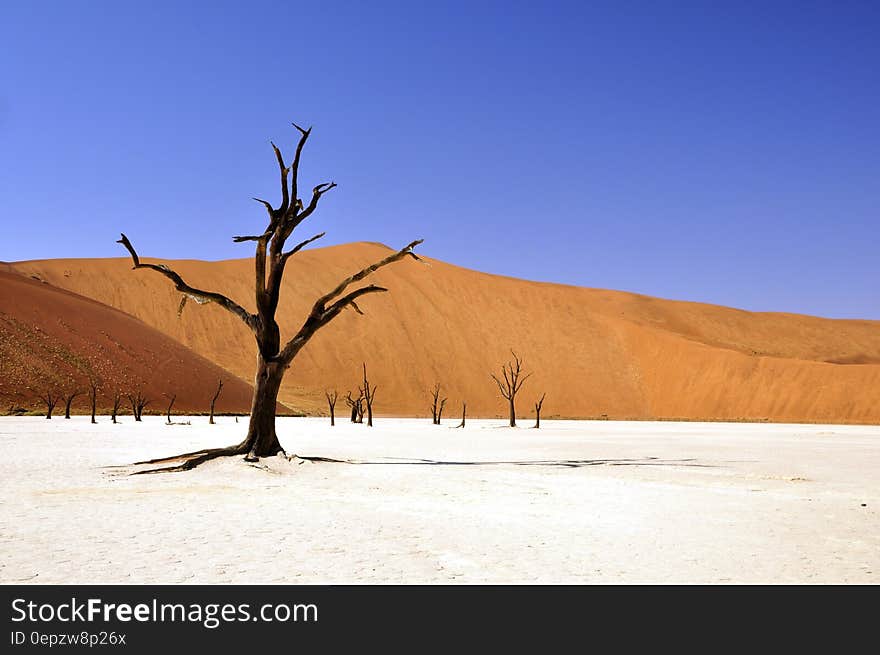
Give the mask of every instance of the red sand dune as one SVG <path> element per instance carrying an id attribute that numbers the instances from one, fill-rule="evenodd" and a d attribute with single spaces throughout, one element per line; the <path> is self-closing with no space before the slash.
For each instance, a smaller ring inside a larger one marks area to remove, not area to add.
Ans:
<path id="1" fill-rule="evenodd" d="M 177 394 L 174 411 L 206 412 L 219 378 L 224 379 L 224 388 L 215 408 L 217 412 L 243 412 L 249 409 L 252 390 L 249 385 L 136 318 L 95 301 L 15 273 L 0 270 L 0 412 L 16 408 L 32 409 L 43 406 L 38 397 L 47 391 L 68 393 L 75 389 L 87 392 L 91 375 L 99 380 L 98 409 L 107 411 L 117 390 L 124 394 L 139 391 L 152 400 L 146 411 L 161 411 L 168 403 L 165 393 Z M 74 400 L 73 407 L 81 414 L 90 405 L 86 393 Z M 126 400 L 121 408 L 127 413 L 130 407 Z"/>
<path id="2" fill-rule="evenodd" d="M 280 395 L 286 406 L 311 413 L 324 412 L 323 389 L 336 387 L 342 397 L 357 386 L 361 362 L 366 362 L 377 391 L 377 414 L 427 415 L 429 387 L 440 380 L 449 399 L 445 415 L 453 419 L 465 399 L 473 416 L 504 416 L 505 408 L 490 377 L 515 348 L 534 375 L 525 383 L 518 402 L 519 415 L 530 416 L 533 402 L 546 391 L 545 417 L 666 418 L 880 423 L 880 321 L 834 320 L 800 315 L 750 312 L 704 304 L 665 300 L 629 293 L 525 281 L 480 273 L 427 258 L 423 263 L 408 260 L 378 271 L 373 280 L 392 292 L 362 299 L 363 317 L 348 311 L 316 336 L 294 363 Z M 247 381 L 253 375 L 255 346 L 244 324 L 217 306 L 189 304 L 178 318 L 179 295 L 165 278 L 149 270 L 133 271 L 127 258 L 91 260 L 52 260 L 15 263 L 14 269 L 128 312 Z M 299 326 L 315 298 L 361 266 L 388 254 L 381 244 L 359 243 L 301 252 L 289 263 L 279 310 L 279 323 L 288 337 Z M 223 292 L 253 311 L 253 260 L 245 259 L 216 262 L 180 261 L 167 262 L 195 286 Z"/>

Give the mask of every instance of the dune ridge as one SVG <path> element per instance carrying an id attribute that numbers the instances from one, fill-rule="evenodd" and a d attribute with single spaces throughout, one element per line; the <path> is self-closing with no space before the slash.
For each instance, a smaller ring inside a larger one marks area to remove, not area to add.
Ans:
<path id="1" fill-rule="evenodd" d="M 506 408 L 489 376 L 516 350 L 533 373 L 518 398 L 518 414 L 531 417 L 532 403 L 546 391 L 544 417 L 779 421 L 788 422 L 880 423 L 880 321 L 823 318 L 783 313 L 758 313 L 707 304 L 653 298 L 631 293 L 527 281 L 476 272 L 426 257 L 422 262 L 406 261 L 379 271 L 371 280 L 392 290 L 363 300 L 364 317 L 348 312 L 318 334 L 295 361 L 282 388 L 280 400 L 293 410 L 314 414 L 326 412 L 323 389 L 338 388 L 341 397 L 357 387 L 361 362 L 366 362 L 373 383 L 377 385 L 376 414 L 426 416 L 429 410 L 428 389 L 439 380 L 449 401 L 444 415 L 452 419 L 466 400 L 469 416 L 502 417 Z M 10 264 L 10 268 L 126 312 L 247 381 L 253 374 L 255 347 L 249 331 L 238 320 L 217 306 L 188 304 L 178 318 L 179 295 L 166 280 L 150 271 L 132 271 L 129 259 L 122 258 L 27 261 Z M 289 262 L 278 313 L 283 335 L 293 335 L 315 299 L 348 274 L 388 253 L 383 244 L 355 243 L 303 251 Z M 223 292 L 253 311 L 253 262 L 249 259 L 210 262 L 141 258 L 153 262 L 166 261 L 192 285 Z"/>

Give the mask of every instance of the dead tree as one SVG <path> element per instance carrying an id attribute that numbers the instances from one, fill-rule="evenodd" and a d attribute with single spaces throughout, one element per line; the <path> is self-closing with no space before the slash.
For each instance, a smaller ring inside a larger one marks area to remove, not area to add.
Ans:
<path id="1" fill-rule="evenodd" d="M 96 423 L 96 409 L 97 387 L 97 383 L 94 379 L 90 379 L 89 384 L 90 388 L 89 392 L 91 412 L 91 423 L 94 424 Z"/>
<path id="2" fill-rule="evenodd" d="M 371 387 L 367 377 L 366 366 L 364 362 L 363 367 L 363 386 L 361 390 L 363 396 L 367 414 L 367 426 L 372 427 L 373 410 L 372 412 L 373 403 L 377 387 Z"/>
<path id="3" fill-rule="evenodd" d="M 291 257 L 324 234 L 320 233 L 301 242 L 289 250 L 284 249 L 288 239 L 297 227 L 314 213 L 322 197 L 338 185 L 333 182 L 320 183 L 312 189 L 311 199 L 306 204 L 299 197 L 299 170 L 301 153 L 312 131 L 293 124 L 300 134 L 292 161 L 286 163 L 279 148 L 272 144 L 279 171 L 281 199 L 277 207 L 265 200 L 255 199 L 266 208 L 268 216 L 266 227 L 257 235 L 232 237 L 235 242 L 253 242 L 255 246 L 255 313 L 250 313 L 241 305 L 223 294 L 193 287 L 167 265 L 142 263 L 130 240 L 123 233 L 119 241 L 130 253 L 134 269 L 149 269 L 167 277 L 182 294 L 200 304 L 212 302 L 238 317 L 253 334 L 258 348 L 253 398 L 247 434 L 240 443 L 224 448 L 202 450 L 144 463 L 161 463 L 174 464 L 157 470 L 168 471 L 186 470 L 219 456 L 243 455 L 250 461 L 284 452 L 274 428 L 278 393 L 285 373 L 294 359 L 313 336 L 348 307 L 361 315 L 357 300 L 366 295 L 388 290 L 373 284 L 348 289 L 379 269 L 410 256 L 418 260 L 412 249 L 422 242 L 417 240 L 346 278 L 327 293 L 316 300 L 300 329 L 286 343 L 282 342 L 276 315 L 285 267 Z"/>
<path id="4" fill-rule="evenodd" d="M 46 404 L 47 408 L 46 419 L 51 419 L 53 411 L 59 400 L 60 396 L 51 392 L 52 391 L 47 391 L 44 395 L 40 396 L 41 400 Z"/>
<path id="5" fill-rule="evenodd" d="M 455 427 L 459 428 L 463 428 L 465 427 L 466 419 L 466 404 L 464 401 L 462 404 L 462 418 L 460 424 Z"/>
<path id="6" fill-rule="evenodd" d="M 540 428 L 540 414 L 545 397 L 547 393 L 543 393 L 539 401 L 535 403 L 536 423 L 534 427 L 536 429 Z"/>
<path id="7" fill-rule="evenodd" d="M 139 390 L 136 395 L 132 394 L 128 394 L 128 398 L 131 404 L 135 422 L 142 422 L 142 414 L 144 409 L 151 401 L 145 398 Z"/>
<path id="8" fill-rule="evenodd" d="M 337 400 L 338 396 L 338 392 L 334 389 L 332 392 L 325 389 L 325 396 L 327 400 L 329 408 L 330 418 L 330 422 L 331 426 L 335 426 L 335 407 Z"/>
<path id="9" fill-rule="evenodd" d="M 117 390 L 114 395 L 114 400 L 112 409 L 111 418 L 112 423 L 117 424 L 117 417 L 121 403 L 122 396 L 120 392 Z"/>
<path id="10" fill-rule="evenodd" d="M 70 412 L 72 403 L 74 399 L 78 396 L 82 394 L 82 391 L 74 389 L 69 395 L 65 396 L 65 419 L 71 419 Z"/>
<path id="11" fill-rule="evenodd" d="M 432 402 L 431 408 L 432 418 L 432 423 L 435 425 L 440 425 L 442 413 L 443 410 L 447 401 L 447 398 L 440 399 L 441 386 L 439 382 L 436 382 L 431 392 Z"/>
<path id="12" fill-rule="evenodd" d="M 502 395 L 509 403 L 509 423 L 510 427 L 516 427 L 515 402 L 516 393 L 517 394 L 526 380 L 531 374 L 522 374 L 522 361 L 512 349 L 511 352 L 514 360 L 502 366 L 502 376 L 504 381 L 494 374 L 491 374 L 492 379 L 495 381 Z"/>
<path id="13" fill-rule="evenodd" d="M 221 393 L 223 385 L 222 379 L 219 379 L 217 390 L 211 400 L 210 407 L 209 424 L 215 424 L 214 417 L 215 404 L 218 398 Z"/>
<path id="14" fill-rule="evenodd" d="M 351 423 L 363 423 L 363 392 L 359 388 L 359 396 L 356 398 L 352 398 L 350 390 L 347 394 L 346 403 L 349 407 L 351 411 Z"/>
<path id="15" fill-rule="evenodd" d="M 176 399 L 176 394 L 169 395 L 165 394 L 170 400 L 166 412 L 166 424 L 170 425 L 172 424 L 171 415 L 172 408 Z"/>

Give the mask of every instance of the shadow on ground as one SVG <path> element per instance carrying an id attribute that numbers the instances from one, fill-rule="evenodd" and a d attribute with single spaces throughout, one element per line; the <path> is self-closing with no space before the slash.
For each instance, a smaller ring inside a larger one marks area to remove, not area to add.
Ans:
<path id="1" fill-rule="evenodd" d="M 663 466 L 714 468 L 716 465 L 698 463 L 696 459 L 686 459 L 664 460 L 654 457 L 615 459 L 571 459 L 482 461 L 450 461 L 415 458 L 403 458 L 387 457 L 372 461 L 344 460 L 322 457 L 296 456 L 296 458 L 307 461 L 356 465 L 415 465 L 438 466 L 497 466 L 501 465 L 576 468 L 591 466 Z"/>

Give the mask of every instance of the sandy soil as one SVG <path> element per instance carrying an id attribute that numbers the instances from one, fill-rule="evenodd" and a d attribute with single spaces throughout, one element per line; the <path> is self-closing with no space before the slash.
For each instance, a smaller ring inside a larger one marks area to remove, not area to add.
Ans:
<path id="1" fill-rule="evenodd" d="M 505 409 L 489 376 L 516 350 L 534 374 L 523 389 L 523 410 L 546 392 L 545 417 L 673 418 L 835 423 L 880 423 L 880 321 L 834 320 L 789 314 L 757 313 L 699 303 L 670 301 L 630 293 L 524 281 L 468 270 L 426 257 L 422 263 L 408 260 L 381 270 L 370 280 L 392 291 L 362 300 L 363 317 L 347 311 L 314 338 L 300 354 L 285 379 L 279 399 L 291 409 L 312 413 L 324 411 L 324 388 L 356 391 L 361 363 L 365 361 L 379 390 L 376 406 L 381 413 L 403 416 L 427 416 L 429 389 L 440 380 L 449 399 L 448 414 L 457 413 L 464 399 L 472 416 L 499 417 Z M 12 268 L 127 312 L 251 383 L 256 349 L 252 336 L 241 322 L 218 306 L 189 304 L 178 318 L 179 296 L 167 279 L 150 271 L 132 271 L 129 259 L 31 261 L 12 264 Z M 315 299 L 362 266 L 389 254 L 380 244 L 357 243 L 300 252 L 288 265 L 277 316 L 283 335 L 292 336 L 301 325 Z M 225 292 L 248 309 L 254 309 L 252 260 L 167 262 L 193 285 Z"/>
<path id="2" fill-rule="evenodd" d="M 164 394 L 176 394 L 175 410 L 206 413 L 220 378 L 224 380 L 224 387 L 215 407 L 217 412 L 248 412 L 253 392 L 250 385 L 136 318 L 96 301 L 21 275 L 7 272 L 0 267 L 0 411 L 6 412 L 10 407 L 46 410 L 39 397 L 49 391 L 57 395 L 79 389 L 81 394 L 72 405 L 75 412 L 86 413 L 90 407 L 87 392 L 92 375 L 98 380 L 97 407 L 110 412 L 116 390 L 124 394 L 142 392 L 151 400 L 148 410 L 162 411 L 168 401 Z M 61 401 L 59 410 L 63 416 L 64 405 Z M 122 411 L 129 411 L 127 400 Z"/>
<path id="3" fill-rule="evenodd" d="M 350 459 L 357 464 L 297 463 L 274 457 L 257 467 L 231 460 L 212 462 L 189 473 L 131 477 L 109 465 L 237 441 L 245 425 L 226 418 L 211 428 L 201 416 L 190 425 L 163 426 L 159 418 L 148 417 L 145 424 L 89 425 L 85 417 L 65 420 L 1 417 L 0 582 L 63 583 L 276 583 L 482 583 L 873 583 L 880 578 L 880 427 L 622 422 L 549 422 L 540 430 L 503 428 L 498 421 L 471 421 L 463 431 L 415 420 L 379 419 L 374 429 L 342 422 L 332 430 L 324 419 L 280 419 L 279 433 L 286 448 L 298 454 Z"/>

